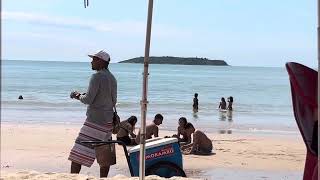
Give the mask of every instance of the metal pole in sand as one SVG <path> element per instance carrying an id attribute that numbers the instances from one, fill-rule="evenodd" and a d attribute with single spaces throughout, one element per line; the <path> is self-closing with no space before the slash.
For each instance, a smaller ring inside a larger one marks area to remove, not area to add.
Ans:
<path id="1" fill-rule="evenodd" d="M 139 178 L 140 180 L 144 180 L 145 176 L 145 145 L 146 127 L 146 123 L 147 103 L 148 103 L 147 98 L 148 77 L 149 73 L 148 72 L 149 61 L 150 43 L 151 30 L 152 20 L 153 0 L 149 0 L 148 9 L 147 23 L 146 34 L 145 51 L 144 62 L 143 83 L 143 88 L 141 104 L 141 117 L 140 138 L 140 155 L 139 160 L 140 158 L 139 169 Z"/>

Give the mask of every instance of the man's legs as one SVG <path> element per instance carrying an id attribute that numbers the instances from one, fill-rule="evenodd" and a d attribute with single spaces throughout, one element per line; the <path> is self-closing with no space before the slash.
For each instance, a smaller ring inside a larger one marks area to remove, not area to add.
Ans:
<path id="1" fill-rule="evenodd" d="M 193 145 L 193 143 L 189 143 L 191 144 L 182 145 L 181 148 L 181 150 L 185 150 L 191 148 Z"/>
<path id="2" fill-rule="evenodd" d="M 116 164 L 115 149 L 114 144 L 112 145 L 104 145 L 96 147 L 95 148 L 96 155 L 97 161 L 100 167 L 100 177 L 107 177 L 109 172 L 110 166 Z"/>
<path id="3" fill-rule="evenodd" d="M 106 166 L 102 167 L 100 165 L 100 176 L 101 178 L 109 176 L 108 175 L 108 171 L 109 173 L 110 166 Z"/>
<path id="4" fill-rule="evenodd" d="M 81 169 L 81 165 L 77 163 L 73 162 L 71 162 L 71 173 L 74 174 L 79 174 Z"/>

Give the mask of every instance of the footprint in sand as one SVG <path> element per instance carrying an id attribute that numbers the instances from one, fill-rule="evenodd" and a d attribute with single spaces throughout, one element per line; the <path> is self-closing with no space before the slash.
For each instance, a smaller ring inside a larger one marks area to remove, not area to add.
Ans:
<path id="1" fill-rule="evenodd" d="M 242 163 L 240 164 L 246 166 L 248 164 L 246 163 Z"/>

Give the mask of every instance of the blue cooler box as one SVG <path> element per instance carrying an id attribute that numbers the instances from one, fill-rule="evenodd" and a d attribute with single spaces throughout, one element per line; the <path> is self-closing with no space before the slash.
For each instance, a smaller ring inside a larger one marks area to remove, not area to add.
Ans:
<path id="1" fill-rule="evenodd" d="M 146 141 L 146 145 L 145 166 L 146 170 L 151 166 L 161 161 L 170 162 L 178 166 L 182 169 L 183 169 L 182 155 L 180 149 L 180 147 L 176 138 L 153 138 L 155 139 L 150 139 Z M 140 145 L 137 145 L 128 150 L 128 152 L 130 157 L 130 161 L 133 171 L 134 176 L 138 176 L 139 174 L 139 163 L 140 149 Z"/>

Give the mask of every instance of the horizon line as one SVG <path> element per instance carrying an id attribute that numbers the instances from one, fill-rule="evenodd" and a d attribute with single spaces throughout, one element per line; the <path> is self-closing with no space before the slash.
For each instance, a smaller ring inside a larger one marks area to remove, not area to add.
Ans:
<path id="1" fill-rule="evenodd" d="M 24 61 L 41 62 L 58 62 L 75 63 L 86 63 L 86 62 L 90 63 L 90 61 L 84 61 L 74 60 L 68 61 L 60 60 L 62 61 L 56 60 L 40 60 L 32 59 L 34 60 L 22 59 L 1 59 L 1 61 Z M 259 67 L 274 68 L 285 68 L 285 64 L 284 66 L 251 66 L 245 65 L 241 66 L 227 65 L 230 67 L 256 67 L 261 68 Z M 116 62 L 112 62 L 109 64 L 120 64 L 122 63 Z M 142 63 L 124 63 L 127 64 L 144 64 Z M 158 64 L 161 65 L 172 65 L 174 64 Z M 315 69 L 318 67 L 313 67 L 311 68 Z M 180 64 L 176 64 L 174 65 L 179 65 Z M 165 57 L 167 56 L 163 56 L 161 57 Z M 144 56 L 139 56 L 142 57 Z M 157 56 L 160 57 L 162 56 Z M 171 57 L 173 57 L 172 55 Z"/>

